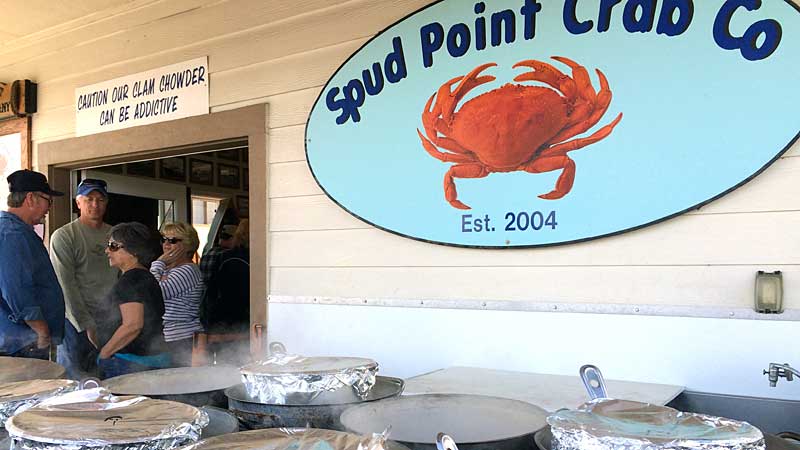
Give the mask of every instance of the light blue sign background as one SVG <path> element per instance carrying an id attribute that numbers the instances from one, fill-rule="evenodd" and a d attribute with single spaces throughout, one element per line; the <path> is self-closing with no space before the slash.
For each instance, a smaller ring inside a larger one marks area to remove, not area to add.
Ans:
<path id="1" fill-rule="evenodd" d="M 434 54 L 433 67 L 423 68 L 419 30 L 426 24 L 439 21 L 447 29 L 460 21 L 474 28 L 473 1 L 447 0 L 417 12 L 378 35 L 357 52 L 332 76 L 313 108 L 306 129 L 307 160 L 316 179 L 327 194 L 348 211 L 373 225 L 414 238 L 454 245 L 494 247 L 536 246 L 570 242 L 621 232 L 663 219 L 715 198 L 748 179 L 774 160 L 797 136 L 800 125 L 800 13 L 784 0 L 766 0 L 758 11 L 737 10 L 730 28 L 733 36 L 741 36 L 747 27 L 760 19 L 776 19 L 782 24 L 783 36 L 777 51 L 761 61 L 746 61 L 737 50 L 724 50 L 713 41 L 713 23 L 723 1 L 696 0 L 694 17 L 688 30 L 680 36 L 627 32 L 622 23 L 622 3 L 615 8 L 609 32 L 596 32 L 598 1 L 578 1 L 578 19 L 593 19 L 596 29 L 581 35 L 570 34 L 562 24 L 563 1 L 542 1 L 542 10 L 536 15 L 536 37 L 524 41 L 520 0 L 486 1 L 487 28 L 490 14 L 508 8 L 517 12 L 516 42 L 476 51 L 473 44 L 465 56 L 453 59 L 444 48 Z M 478 94 L 500 87 L 527 69 L 510 69 L 519 60 L 534 59 L 545 61 L 570 74 L 569 68 L 549 58 L 564 55 L 589 69 L 595 89 L 599 89 L 595 67 L 606 74 L 614 97 L 608 110 L 595 127 L 578 137 L 586 137 L 624 112 L 622 120 L 607 139 L 569 153 L 577 166 L 574 187 L 560 200 L 543 200 L 536 196 L 552 191 L 560 171 L 537 174 L 523 172 L 493 173 L 482 179 L 455 179 L 459 199 L 473 208 L 466 211 L 453 208 L 444 198 L 443 177 L 453 163 L 443 163 L 426 153 L 417 134 L 426 100 L 447 80 L 466 74 L 481 63 L 494 62 L 499 65 L 484 72 L 498 79 L 476 89 L 461 104 Z M 361 121 L 335 124 L 340 111 L 330 112 L 324 101 L 330 87 L 342 87 L 375 62 L 383 63 L 396 35 L 401 37 L 409 76 L 395 84 L 386 83 L 381 93 L 367 98 L 360 109 Z M 507 213 L 556 211 L 557 226 L 525 231 L 505 231 Z M 489 215 L 494 231 L 464 232 L 461 224 L 466 213 L 477 219 Z"/>

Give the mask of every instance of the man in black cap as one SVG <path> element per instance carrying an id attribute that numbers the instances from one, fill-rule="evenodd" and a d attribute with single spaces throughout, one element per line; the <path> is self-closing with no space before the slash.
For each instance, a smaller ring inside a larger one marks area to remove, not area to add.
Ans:
<path id="1" fill-rule="evenodd" d="M 0 355 L 49 359 L 50 344 L 60 344 L 63 334 L 65 308 L 62 292 L 44 245 L 34 230 L 34 225 L 43 224 L 54 197 L 64 194 L 51 189 L 45 176 L 40 173 L 28 170 L 19 170 L 8 176 L 9 190 L 7 211 L 0 211 L 0 301 Z"/>
<path id="2" fill-rule="evenodd" d="M 96 330 L 105 318 L 102 302 L 118 278 L 119 271 L 110 265 L 105 251 L 111 226 L 103 222 L 108 202 L 107 184 L 104 180 L 87 178 L 78 185 L 75 201 L 80 212 L 79 218 L 65 225 L 54 232 L 50 240 L 50 258 L 63 291 L 66 309 L 66 317 L 63 342 L 58 346 L 57 361 L 67 369 L 67 374 L 70 378 L 79 379 L 97 375 L 95 361 L 91 356 L 96 354 L 97 343 Z"/>

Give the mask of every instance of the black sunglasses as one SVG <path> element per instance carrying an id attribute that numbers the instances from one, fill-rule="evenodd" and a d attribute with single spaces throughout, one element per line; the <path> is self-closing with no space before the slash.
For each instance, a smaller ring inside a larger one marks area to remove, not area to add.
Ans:
<path id="1" fill-rule="evenodd" d="M 115 252 L 124 247 L 125 246 L 117 242 L 111 241 L 107 242 L 107 247 L 110 251 Z"/>
<path id="2" fill-rule="evenodd" d="M 170 238 L 162 236 L 160 240 L 162 244 L 166 242 L 170 242 L 169 243 L 174 245 L 175 244 L 182 241 L 182 239 L 180 238 L 174 238 L 176 237 Z"/>

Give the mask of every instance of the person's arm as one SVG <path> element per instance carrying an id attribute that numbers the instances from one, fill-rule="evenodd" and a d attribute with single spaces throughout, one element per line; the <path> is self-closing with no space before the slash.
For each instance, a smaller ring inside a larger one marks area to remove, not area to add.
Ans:
<path id="1" fill-rule="evenodd" d="M 74 243 L 71 235 L 63 228 L 55 232 L 51 240 L 50 258 L 64 296 L 67 315 L 74 317 L 77 322 L 76 327 L 78 332 L 87 331 L 87 337 L 91 336 L 90 341 L 96 345 L 96 340 L 95 336 L 96 324 L 89 310 L 86 302 L 79 288 L 79 284 L 76 277 L 76 260 Z"/>
<path id="2" fill-rule="evenodd" d="M 33 255 L 24 237 L 18 234 L 5 237 L 3 244 L 0 248 L 0 261 L 6 262 L 11 261 L 18 261 L 17 268 L 4 267 L 0 279 L 0 291 L 10 310 L 9 319 L 16 323 L 26 323 L 37 335 L 37 346 L 43 348 L 50 344 L 50 331 L 44 317 L 42 307 L 37 296 L 32 274 L 30 270 L 26 270 L 25 263 L 18 263 L 33 261 Z"/>
<path id="3" fill-rule="evenodd" d="M 50 331 L 46 321 L 42 320 L 25 320 L 25 323 L 35 331 L 37 335 L 37 348 L 42 349 L 50 346 Z"/>
<path id="4" fill-rule="evenodd" d="M 122 323 L 117 329 L 109 340 L 100 351 L 99 356 L 102 359 L 108 359 L 135 339 L 140 333 L 144 324 L 144 304 L 137 302 L 128 302 L 119 304 L 122 318 Z"/>
<path id="5" fill-rule="evenodd" d="M 165 301 L 169 299 L 177 298 L 197 288 L 202 282 L 199 272 L 194 265 L 190 264 L 181 265 L 171 270 L 168 277 L 163 278 L 163 273 L 166 268 L 164 262 L 157 260 L 151 264 L 150 271 L 156 278 L 161 288 L 163 297 Z"/>

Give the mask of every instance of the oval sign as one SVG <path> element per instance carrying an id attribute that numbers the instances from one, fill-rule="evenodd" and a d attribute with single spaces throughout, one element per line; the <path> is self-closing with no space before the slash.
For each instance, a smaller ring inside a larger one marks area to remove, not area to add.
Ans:
<path id="1" fill-rule="evenodd" d="M 698 207 L 733 190 L 764 170 L 797 140 L 800 127 L 800 10 L 788 0 L 636 0 L 490 1 L 443 0 L 419 10 L 374 37 L 342 65 L 324 87 L 311 112 L 306 129 L 306 159 L 315 178 L 326 194 L 350 213 L 375 226 L 408 237 L 443 244 L 474 247 L 531 247 L 581 241 L 639 228 Z"/>

